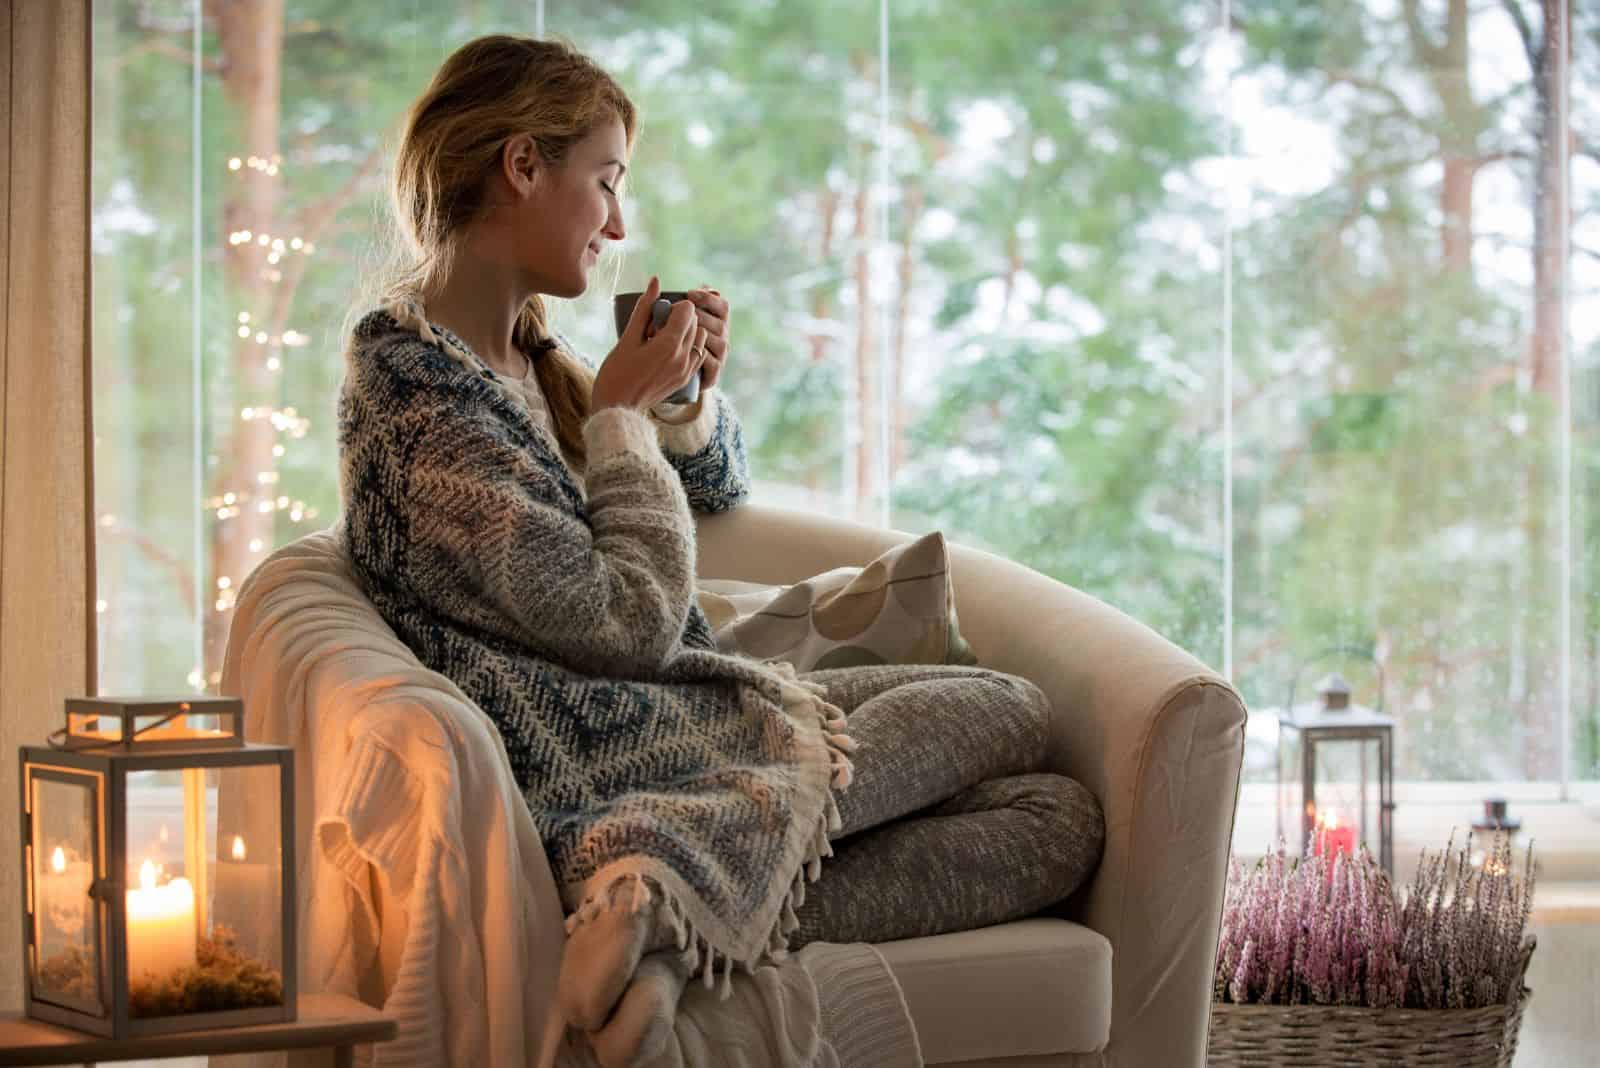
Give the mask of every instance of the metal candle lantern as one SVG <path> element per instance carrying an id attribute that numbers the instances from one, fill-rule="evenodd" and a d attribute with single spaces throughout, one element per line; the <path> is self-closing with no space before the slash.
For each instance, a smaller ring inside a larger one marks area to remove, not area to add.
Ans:
<path id="1" fill-rule="evenodd" d="M 1319 702 L 1300 706 L 1294 705 L 1294 688 L 1300 669 L 1296 670 L 1285 707 L 1280 711 L 1277 748 L 1278 834 L 1283 836 L 1287 813 L 1300 813 L 1299 847 L 1305 854 L 1351 852 L 1358 841 L 1372 851 L 1372 831 L 1377 830 L 1376 855 L 1385 871 L 1393 875 L 1393 718 L 1382 713 L 1383 681 L 1381 665 L 1371 658 L 1377 667 L 1379 692 L 1377 707 L 1371 709 L 1351 703 L 1351 687 L 1335 672 L 1318 683 Z M 1357 798 L 1355 815 L 1326 800 L 1335 763 L 1340 773 L 1348 773 L 1354 764 Z M 1377 783 L 1376 795 L 1369 794 L 1370 770 L 1375 764 Z M 1353 652 L 1370 657 L 1361 650 L 1338 647 L 1325 652 Z M 1319 786 L 1325 795 L 1319 803 Z"/>
<path id="2" fill-rule="evenodd" d="M 49 747 L 22 747 L 21 774 L 25 1006 L 28 1016 L 114 1038 L 295 1019 L 292 750 L 244 742 L 242 705 L 237 699 L 193 697 L 168 699 L 67 699 L 65 727 L 52 734 Z"/>
<path id="3" fill-rule="evenodd" d="M 1500 797 L 1492 797 L 1484 800 L 1483 816 L 1472 824 L 1473 833 L 1479 838 L 1468 859 L 1475 868 L 1483 869 L 1492 864 L 1493 852 L 1499 838 L 1503 836 L 1508 846 L 1522 827 L 1521 818 L 1509 816 L 1507 799 Z M 1496 865 L 1492 870 L 1497 874 L 1507 874 Z"/>

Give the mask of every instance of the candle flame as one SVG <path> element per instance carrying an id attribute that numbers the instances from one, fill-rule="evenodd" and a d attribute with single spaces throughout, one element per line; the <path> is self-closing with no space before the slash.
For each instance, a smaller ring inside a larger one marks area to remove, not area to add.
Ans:
<path id="1" fill-rule="evenodd" d="M 1338 817 L 1336 812 L 1331 812 L 1326 815 L 1326 820 L 1324 825 L 1325 829 L 1337 829 L 1339 825 Z"/>
<path id="2" fill-rule="evenodd" d="M 62 847 L 56 846 L 51 856 L 51 867 L 54 872 L 58 874 L 64 872 L 66 865 L 66 858 Z"/>
<path id="3" fill-rule="evenodd" d="M 140 880 L 142 888 L 146 890 L 154 890 L 156 883 L 156 870 L 154 864 L 149 859 L 143 862 L 140 871 Z"/>
<path id="4" fill-rule="evenodd" d="M 244 861 L 246 858 L 246 849 L 245 844 L 241 836 L 236 835 L 233 840 L 231 852 L 233 861 Z"/>

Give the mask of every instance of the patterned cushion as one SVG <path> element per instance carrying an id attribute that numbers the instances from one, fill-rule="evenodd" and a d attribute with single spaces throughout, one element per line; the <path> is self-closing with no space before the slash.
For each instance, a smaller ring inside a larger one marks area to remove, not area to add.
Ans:
<path id="1" fill-rule="evenodd" d="M 764 660 L 789 660 L 798 671 L 869 665 L 919 663 L 976 664 L 976 657 L 960 634 L 944 536 L 937 531 L 888 550 L 864 567 L 840 567 L 789 586 L 769 586 L 725 580 L 701 581 L 697 600 L 710 622 L 719 650 Z"/>

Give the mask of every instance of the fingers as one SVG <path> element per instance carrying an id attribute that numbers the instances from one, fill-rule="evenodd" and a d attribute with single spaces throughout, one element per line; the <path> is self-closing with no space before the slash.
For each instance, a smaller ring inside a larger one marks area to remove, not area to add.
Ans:
<path id="1" fill-rule="evenodd" d="M 726 347 L 720 353 L 715 347 L 716 343 L 715 339 L 709 339 L 706 346 L 706 355 L 700 366 L 701 386 L 702 390 L 708 390 L 717 384 L 719 379 L 725 357 Z"/>
<path id="2" fill-rule="evenodd" d="M 673 347 L 679 348 L 687 341 L 691 348 L 695 341 L 695 334 L 698 324 L 697 313 L 692 302 L 685 300 L 673 305 L 661 333 L 671 338 Z"/>
<path id="3" fill-rule="evenodd" d="M 706 330 L 709 336 L 715 338 L 726 338 L 728 324 L 724 318 L 717 317 L 702 309 L 697 312 L 697 319 L 701 327 Z"/>
<path id="4" fill-rule="evenodd" d="M 695 350 L 696 338 L 696 330 L 692 313 L 679 316 L 675 305 L 674 312 L 663 332 L 668 333 L 671 346 L 671 359 L 675 369 L 673 373 L 679 383 L 686 379 L 694 365 L 697 355 Z"/>
<path id="5" fill-rule="evenodd" d="M 706 333 L 698 340 L 703 352 L 698 363 L 702 389 L 709 389 L 717 383 L 729 349 L 729 303 L 718 291 L 703 285 L 688 292 L 688 299 L 696 305 L 698 321 Z"/>
<path id="6" fill-rule="evenodd" d="M 703 287 L 689 292 L 689 299 L 697 306 L 697 317 L 701 326 L 707 331 L 707 337 L 701 343 L 709 352 L 719 357 L 725 355 L 728 343 L 728 303 L 717 291 Z"/>
<path id="7" fill-rule="evenodd" d="M 687 292 L 688 299 L 709 317 L 724 320 L 728 318 L 729 306 L 728 302 L 718 291 L 704 287 Z"/>
<path id="8" fill-rule="evenodd" d="M 713 357 L 721 358 L 728 354 L 728 334 L 724 328 L 720 332 L 715 326 L 711 329 L 707 329 L 706 336 L 700 342 Z"/>
<path id="9" fill-rule="evenodd" d="M 641 341 L 646 340 L 649 333 L 651 315 L 653 306 L 660 292 L 660 284 L 658 276 L 652 276 L 643 293 L 634 305 L 629 318 L 627 333 Z"/>

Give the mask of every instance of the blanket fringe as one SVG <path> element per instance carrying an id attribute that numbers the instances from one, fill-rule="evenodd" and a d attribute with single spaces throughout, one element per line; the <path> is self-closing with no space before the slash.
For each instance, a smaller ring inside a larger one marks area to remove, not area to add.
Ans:
<path id="1" fill-rule="evenodd" d="M 625 872 L 590 892 L 564 923 L 568 934 L 608 909 L 625 908 L 634 913 L 656 905 L 656 923 L 666 926 L 691 975 L 699 975 L 706 989 L 718 988 L 719 1001 L 730 997 L 733 968 L 738 964 L 749 975 L 763 962 L 779 963 L 789 957 L 788 936 L 800 927 L 797 911 L 806 901 L 806 884 L 820 879 L 823 859 L 834 855 L 829 835 L 843 827 L 834 793 L 848 788 L 853 780 L 853 764 L 849 756 L 859 745 L 848 733 L 843 711 L 826 700 L 826 687 L 797 678 L 792 663 L 769 662 L 780 683 L 782 704 L 786 712 L 801 719 L 813 716 L 820 726 L 830 765 L 830 789 L 826 791 L 824 810 L 814 828 L 805 857 L 791 880 L 765 946 L 753 958 L 738 960 L 714 947 L 703 933 L 695 929 L 680 902 L 655 879 L 641 872 Z M 631 895 L 627 885 L 632 880 Z"/>
<path id="2" fill-rule="evenodd" d="M 653 878 L 640 872 L 625 872 L 589 894 L 574 912 L 564 919 L 564 928 L 569 935 L 581 925 L 610 910 L 626 909 L 632 914 L 654 906 L 657 910 L 655 922 L 665 927 L 675 948 L 679 951 L 691 976 L 698 975 L 706 989 L 717 989 L 719 1001 L 732 995 L 732 975 L 736 964 L 749 976 L 764 962 L 778 963 L 789 957 L 788 936 L 801 926 L 796 911 L 806 900 L 806 884 L 820 877 L 821 858 L 833 855 L 825 826 L 819 826 L 811 846 L 814 853 L 794 875 L 764 949 L 755 959 L 738 960 L 714 947 L 708 938 L 690 924 L 679 901 Z M 657 940 L 663 934 L 658 927 Z"/>
<path id="3" fill-rule="evenodd" d="M 828 689 L 822 684 L 800 679 L 797 671 L 792 662 L 781 660 L 766 660 L 761 663 L 772 671 L 784 682 L 804 689 L 819 697 L 826 698 Z"/>
<path id="4" fill-rule="evenodd" d="M 841 709 L 826 700 L 827 690 L 823 685 L 800 679 L 792 663 L 784 661 L 770 661 L 765 663 L 777 677 L 782 704 L 786 711 L 797 716 L 814 715 L 820 724 L 831 762 L 830 784 L 834 790 L 847 790 L 853 781 L 853 764 L 848 755 L 860 747 L 847 732 L 847 721 Z M 830 825 L 829 830 L 838 829 Z"/>

